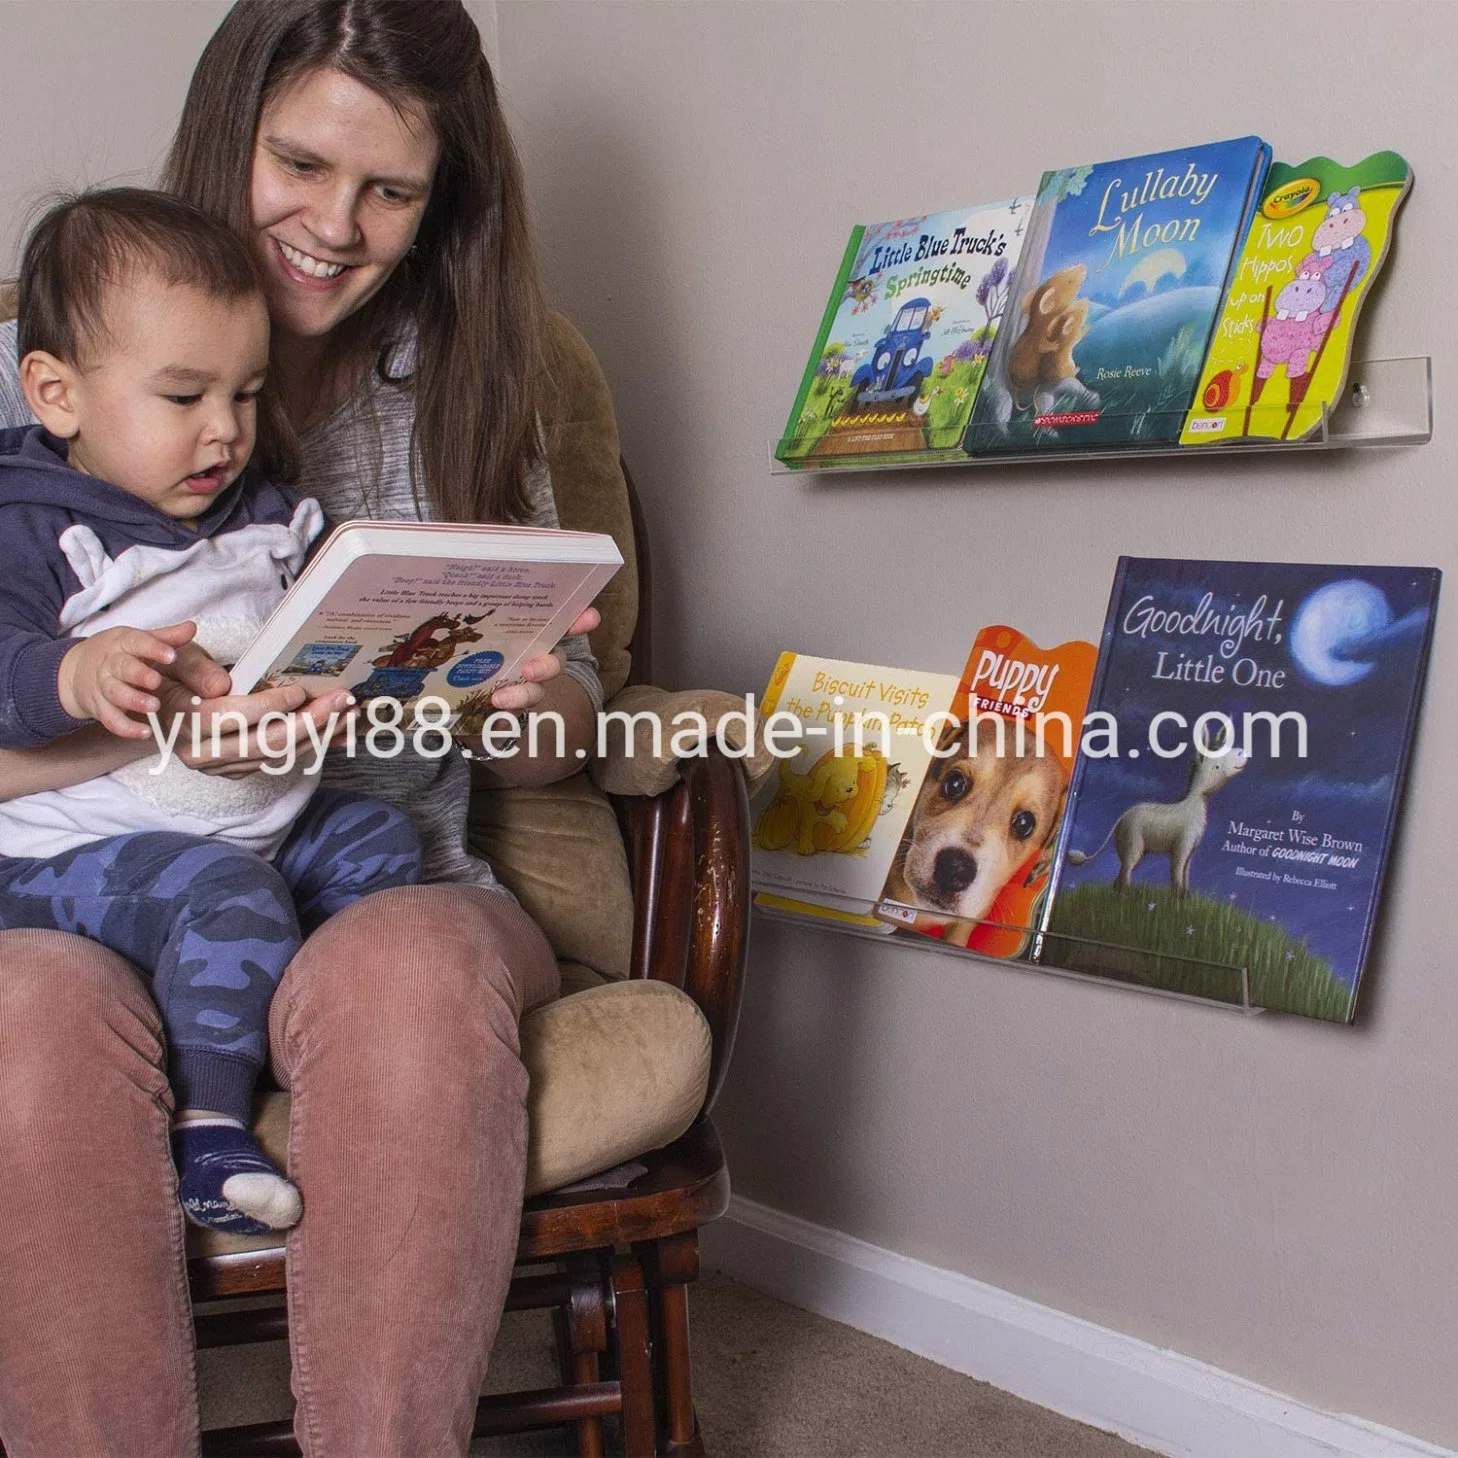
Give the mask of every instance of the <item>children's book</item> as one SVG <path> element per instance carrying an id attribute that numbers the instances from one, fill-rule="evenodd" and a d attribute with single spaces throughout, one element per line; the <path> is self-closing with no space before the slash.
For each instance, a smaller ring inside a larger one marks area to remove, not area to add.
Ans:
<path id="1" fill-rule="evenodd" d="M 1137 446 L 1177 441 L 1195 388 L 1234 260 L 1244 240 L 1269 160 L 1269 147 L 1255 136 L 1045 173 L 1027 231 L 1007 324 L 991 354 L 965 443 L 973 454 L 1104 445 Z"/>
<path id="2" fill-rule="evenodd" d="M 872 912 L 930 757 L 934 734 L 950 708 L 959 683 L 955 675 L 926 673 L 782 653 L 761 703 L 761 713 L 782 757 L 752 808 L 752 880 L 759 904 L 881 928 Z"/>
<path id="3" fill-rule="evenodd" d="M 1109 604 L 1087 722 L 1035 961 L 1234 1003 L 1349 1023 L 1367 958 L 1409 757 L 1432 632 L 1440 573 L 1426 568 L 1120 559 Z"/>
<path id="4" fill-rule="evenodd" d="M 1302 440 L 1320 429 L 1326 410 L 1340 398 L 1346 378 L 1356 319 L 1391 246 L 1397 211 L 1411 186 L 1411 169 L 1400 155 L 1384 150 L 1347 169 L 1323 156 L 1293 166 L 1277 163 L 1270 168 L 1261 203 L 1236 267 L 1181 439 L 1184 445 L 1208 445 L 1247 437 Z"/>
<path id="5" fill-rule="evenodd" d="M 894 926 L 992 957 L 1022 956 L 1045 895 L 1095 663 L 1095 645 L 1078 640 L 1045 650 L 1012 627 L 996 624 L 978 632 L 960 681 L 951 719 L 938 739 L 937 752 L 923 776 L 875 914 Z"/>
<path id="6" fill-rule="evenodd" d="M 551 651 L 623 562 L 610 535 L 520 527 L 353 521 L 340 525 L 310 561 L 231 671 L 234 693 L 297 682 L 313 695 L 344 686 L 362 703 L 378 698 L 392 698 L 404 706 L 429 695 L 444 700 L 450 712 L 445 724 L 458 737 L 479 734 L 490 711 L 490 694 L 512 681 L 523 660 Z"/>
<path id="7" fill-rule="evenodd" d="M 776 457 L 787 465 L 808 468 L 953 459 L 963 457 L 962 439 L 1004 311 L 1032 205 L 1029 197 L 854 228 Z"/>

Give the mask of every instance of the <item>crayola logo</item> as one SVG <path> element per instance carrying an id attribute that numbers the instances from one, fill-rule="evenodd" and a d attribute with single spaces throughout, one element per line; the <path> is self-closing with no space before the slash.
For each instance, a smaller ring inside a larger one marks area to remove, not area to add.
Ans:
<path id="1" fill-rule="evenodd" d="M 1320 196 L 1321 184 L 1314 178 L 1303 178 L 1292 181 L 1279 189 L 1266 199 L 1261 209 L 1263 215 L 1272 220 L 1283 220 L 1301 211 Z"/>

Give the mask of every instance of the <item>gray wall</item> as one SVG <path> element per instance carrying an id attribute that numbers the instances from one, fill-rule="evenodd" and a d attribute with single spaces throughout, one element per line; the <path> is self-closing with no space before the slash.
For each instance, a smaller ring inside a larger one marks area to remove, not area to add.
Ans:
<path id="1" fill-rule="evenodd" d="M 500 51 L 557 298 L 601 353 L 656 537 L 663 681 L 759 691 L 780 649 L 943 670 L 959 669 L 975 625 L 1011 620 L 1042 642 L 1097 633 L 1117 553 L 1454 565 L 1454 396 L 1458 357 L 1446 284 L 1458 218 L 1452 166 L 1458 10 L 1446 4 L 561 4 L 500 0 Z M 770 924 L 756 927 L 746 1007 L 721 1120 L 740 1194 L 1195 1356 L 1312 1402 L 1458 1443 L 1454 1126 L 1453 1032 L 1458 993 L 1449 929 L 1454 787 L 1440 728 L 1458 712 L 1458 621 L 1451 601 L 1442 612 L 1414 778 L 1359 1026 L 1350 1030 L 1269 1015 L 1255 1018 Z M 850 225 L 1028 192 L 1042 169 L 1248 132 L 1265 134 L 1287 159 L 1399 149 L 1419 178 L 1365 347 L 1372 354 L 1432 353 L 1439 390 L 1436 440 L 1415 450 L 1318 456 L 937 470 L 824 480 L 770 475 L 767 444 L 783 425 Z"/>
<path id="2" fill-rule="evenodd" d="M 0 277 L 13 274 L 28 217 L 54 190 L 112 183 L 148 184 L 167 149 L 194 64 L 208 39 L 229 8 L 230 0 L 0 0 L 0 53 L 7 59 L 0 94 L 0 134 L 6 141 L 0 160 Z M 496 54 L 495 0 L 467 0 L 492 59 Z"/>
<path id="3" fill-rule="evenodd" d="M 975 625 L 1006 618 L 1044 641 L 1096 632 L 1118 552 L 1453 564 L 1451 381 L 1458 361 L 1444 279 L 1458 225 L 1451 81 L 1458 58 L 1458 12 L 1446 5 L 1034 4 L 567 4 L 484 0 L 472 7 L 498 51 L 513 124 L 526 157 L 555 295 L 602 354 L 656 534 L 662 681 L 759 691 L 780 648 L 956 671 Z M 819 934 L 759 926 L 731 1085 L 721 1111 L 739 1193 L 1182 1351 L 1316 1403 L 1458 1443 L 1455 1302 L 1452 1030 L 1458 990 L 1446 931 L 1454 786 L 1438 728 L 1458 710 L 1451 605 L 1442 614 L 1414 780 L 1361 1020 L 1354 1030 L 1228 1013 Z M 1347 160 L 1388 145 L 1411 157 L 1419 178 L 1366 350 L 1435 355 L 1438 439 L 1421 450 L 1317 457 L 908 472 L 826 481 L 770 476 L 767 444 L 782 426 L 850 224 L 1026 192 L 1042 167 L 1259 130 L 1295 161 L 1320 150 Z M 225 6 L 215 0 L 0 0 L 7 83 L 0 90 L 0 269 L 11 264 L 20 210 L 43 188 L 148 173 L 164 147 L 194 59 Z"/>

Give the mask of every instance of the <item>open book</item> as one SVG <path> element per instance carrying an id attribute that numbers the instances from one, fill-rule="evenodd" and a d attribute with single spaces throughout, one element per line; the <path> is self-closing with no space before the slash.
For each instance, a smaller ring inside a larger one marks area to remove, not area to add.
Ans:
<path id="1" fill-rule="evenodd" d="M 449 726 L 457 735 L 479 733 L 490 708 L 490 693 L 513 681 L 522 661 L 551 651 L 624 562 L 613 539 L 604 534 L 521 527 L 354 521 L 342 524 L 309 563 L 232 670 L 234 693 L 298 682 L 313 695 L 346 686 L 360 702 L 389 697 L 405 705 L 428 695 L 449 705 Z"/>

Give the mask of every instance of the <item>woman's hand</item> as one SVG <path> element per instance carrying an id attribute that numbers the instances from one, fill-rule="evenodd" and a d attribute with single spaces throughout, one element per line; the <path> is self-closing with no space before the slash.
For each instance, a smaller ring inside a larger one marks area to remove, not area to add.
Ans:
<path id="1" fill-rule="evenodd" d="M 596 723 L 591 700 L 578 682 L 562 675 L 566 655 L 561 649 L 527 661 L 522 668 L 524 681 L 498 690 L 491 697 L 492 708 L 517 713 L 539 709 L 541 715 L 532 722 L 539 727 L 555 715 L 559 722 L 555 733 L 549 726 L 542 734 L 526 733 L 502 746 L 483 735 L 485 757 L 477 756 L 477 773 L 486 783 L 499 787 L 547 784 L 581 770 L 593 751 Z M 572 625 L 572 634 L 589 632 L 601 622 L 597 610 L 589 607 Z"/>
<path id="2" fill-rule="evenodd" d="M 492 708 L 514 712 L 536 708 L 542 701 L 545 691 L 543 686 L 561 674 L 565 663 L 565 653 L 559 648 L 548 654 L 525 660 L 520 670 L 523 681 L 496 690 L 491 696 Z M 590 606 L 573 622 L 568 636 L 591 632 L 601 623 L 600 613 Z"/>
<path id="3" fill-rule="evenodd" d="M 357 711 L 346 689 L 335 690 L 307 702 L 305 691 L 299 685 L 286 685 L 246 695 L 197 696 L 184 684 L 168 678 L 158 693 L 161 703 L 157 716 L 179 762 L 203 772 L 237 779 L 257 772 L 266 764 L 296 761 L 316 767 L 332 738 Z M 260 731 L 256 728 L 265 717 L 269 720 Z"/>

